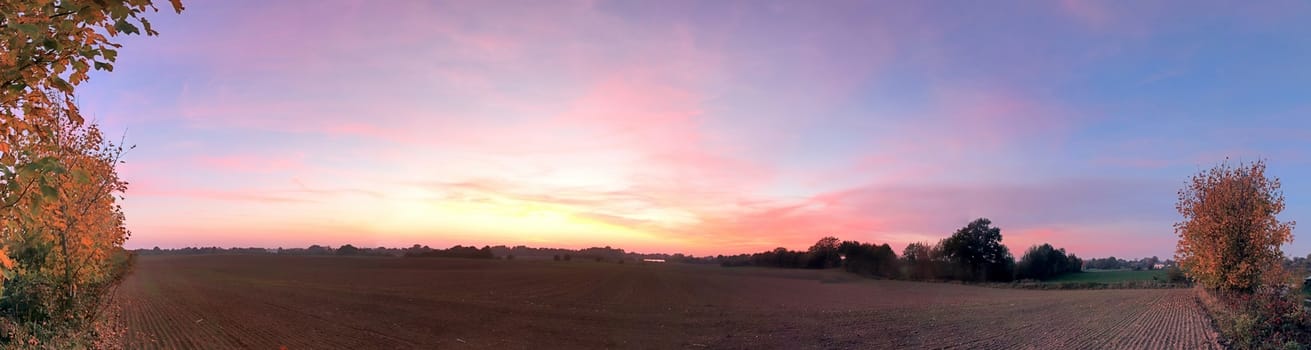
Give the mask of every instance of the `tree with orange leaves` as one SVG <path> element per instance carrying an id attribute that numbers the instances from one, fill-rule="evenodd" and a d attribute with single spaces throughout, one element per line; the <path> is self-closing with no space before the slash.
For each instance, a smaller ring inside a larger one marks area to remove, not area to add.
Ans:
<path id="1" fill-rule="evenodd" d="M 1266 283 L 1275 283 L 1283 277 L 1280 263 L 1283 257 L 1281 246 L 1292 241 L 1293 221 L 1281 221 L 1276 217 L 1285 207 L 1279 179 L 1265 177 L 1266 164 L 1263 160 L 1231 166 L 1227 160 L 1218 166 L 1193 176 L 1184 188 L 1179 191 L 1176 208 L 1185 220 L 1174 225 L 1179 238 L 1176 259 L 1188 276 L 1205 287 L 1226 291 L 1249 293 Z"/>
<path id="2" fill-rule="evenodd" d="M 111 41 L 113 37 L 130 34 L 158 35 L 144 14 L 148 9 L 158 11 L 152 0 L 0 0 L 0 154 L 0 165 L 11 167 L 17 165 L 9 149 L 18 138 L 28 134 L 43 134 L 43 127 L 27 117 L 62 108 L 62 114 L 81 125 L 83 119 L 72 97 L 76 86 L 88 79 L 92 70 L 112 71 L 120 45 Z M 173 10 L 180 13 L 183 8 L 180 0 L 170 0 Z"/>
<path id="3" fill-rule="evenodd" d="M 129 235 L 117 199 L 128 185 L 115 173 L 123 148 L 105 140 L 96 126 L 85 123 L 74 100 L 74 87 L 87 80 L 92 70 L 112 71 L 120 46 L 111 39 L 124 34 L 158 34 L 144 15 L 148 11 L 158 11 L 153 0 L 0 0 L 0 343 L 3 347 L 84 348 L 105 344 L 105 334 L 94 327 L 109 291 L 122 276 L 130 260 L 121 247 Z M 182 12 L 180 0 L 169 0 L 173 11 Z"/>
<path id="4" fill-rule="evenodd" d="M 125 149 L 105 140 L 96 126 L 74 123 L 64 115 L 53 115 L 43 122 L 52 130 L 49 136 L 20 139 L 15 148 L 19 163 L 46 163 L 45 169 L 21 171 L 13 174 L 12 183 L 31 192 L 0 211 L 5 223 L 0 241 L 5 251 L 3 296 L 0 300 L 0 327 L 5 328 L 0 340 L 17 341 L 61 348 L 92 342 L 104 335 L 95 328 L 109 292 L 126 272 L 128 255 L 121 247 L 129 235 L 117 196 L 126 190 L 127 183 L 118 177 L 116 168 Z"/>

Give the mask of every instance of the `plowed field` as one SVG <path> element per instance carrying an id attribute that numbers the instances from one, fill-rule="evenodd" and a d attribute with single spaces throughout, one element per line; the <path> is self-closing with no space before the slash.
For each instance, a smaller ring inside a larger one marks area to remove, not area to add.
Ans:
<path id="1" fill-rule="evenodd" d="M 949 284 L 870 280 L 835 271 L 788 270 L 652 264 L 647 265 L 570 262 L 259 256 L 144 256 L 117 294 L 128 326 L 128 349 L 212 348 L 311 349 L 500 348 L 915 348 L 1204 349 L 1214 347 L 1213 334 L 1190 289 L 1050 291 L 999 289 Z"/>

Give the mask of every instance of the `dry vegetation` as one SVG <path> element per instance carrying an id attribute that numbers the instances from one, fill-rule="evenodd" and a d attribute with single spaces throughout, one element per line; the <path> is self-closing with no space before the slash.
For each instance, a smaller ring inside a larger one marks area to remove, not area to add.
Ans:
<path id="1" fill-rule="evenodd" d="M 475 260 L 261 256 L 144 256 L 117 296 L 126 310 L 129 348 L 425 348 L 446 347 L 497 348 L 833 348 L 967 347 L 972 348 L 1167 348 L 1196 349 L 1212 347 L 1214 336 L 1191 290 L 1108 290 L 1040 291 L 987 288 L 951 284 L 872 280 L 833 270 L 787 270 L 687 265 Z"/>

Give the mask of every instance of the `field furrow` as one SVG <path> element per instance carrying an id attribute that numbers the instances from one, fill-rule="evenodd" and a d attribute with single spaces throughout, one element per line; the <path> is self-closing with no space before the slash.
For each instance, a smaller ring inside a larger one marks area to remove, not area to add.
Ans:
<path id="1" fill-rule="evenodd" d="M 573 348 L 715 348 L 738 349 L 876 348 L 925 348 L 980 349 L 1045 348 L 1091 349 L 1122 348 L 1208 349 L 1215 345 L 1208 321 L 1196 303 L 1191 290 L 1098 290 L 1044 291 L 988 288 L 950 284 L 862 279 L 839 271 L 782 270 L 691 265 L 625 264 L 582 262 L 251 256 L 146 256 L 116 295 L 126 314 L 128 349 L 232 349 L 237 348 L 288 349 Z"/>

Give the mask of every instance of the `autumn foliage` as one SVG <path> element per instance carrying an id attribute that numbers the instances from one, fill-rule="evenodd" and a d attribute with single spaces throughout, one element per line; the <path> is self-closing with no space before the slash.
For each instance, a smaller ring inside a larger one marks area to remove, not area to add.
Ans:
<path id="1" fill-rule="evenodd" d="M 149 20 L 142 15 L 149 10 L 157 10 L 151 0 L 2 0 L 0 5 L 0 103 L 1 132 L 0 152 L 6 153 L 0 163 L 11 167 L 17 164 L 7 148 L 26 135 L 42 134 L 43 125 L 35 124 L 26 117 L 49 113 L 53 109 L 60 109 L 75 125 L 84 121 L 73 99 L 74 87 L 88 79 L 92 70 L 112 71 L 120 45 L 110 41 L 112 37 L 127 34 L 157 35 Z M 183 8 L 180 0 L 170 0 L 173 9 L 180 13 Z"/>
<path id="2" fill-rule="evenodd" d="M 1285 207 L 1279 179 L 1265 177 L 1266 163 L 1260 160 L 1247 164 L 1232 166 L 1227 162 L 1192 177 L 1186 186 L 1178 192 L 1177 210 L 1185 220 L 1174 225 L 1179 238 L 1176 259 L 1189 276 L 1203 286 L 1227 291 L 1252 292 L 1265 282 L 1279 281 L 1283 278 L 1280 266 L 1283 256 L 1280 246 L 1292 241 L 1293 221 L 1281 221 L 1276 217 Z"/>
<path id="3" fill-rule="evenodd" d="M 124 149 L 106 141 L 95 125 L 75 124 L 65 116 L 53 115 L 43 124 L 50 127 L 50 138 L 31 138 L 16 145 L 19 162 L 44 164 L 40 170 L 24 170 L 14 173 L 9 187 L 25 193 L 4 208 L 3 247 L 5 253 L 3 295 L 0 299 L 0 311 L 5 317 L 0 323 L 11 335 L 9 340 L 42 343 L 48 341 L 76 341 L 82 337 L 89 344 L 101 335 L 93 330 L 104 306 L 108 292 L 124 274 L 127 256 L 121 247 L 129 234 L 116 196 L 125 191 L 127 183 L 118 177 L 115 167 Z"/>
<path id="4" fill-rule="evenodd" d="M 94 124 L 85 123 L 74 98 L 74 87 L 87 80 L 92 70 L 111 71 L 120 46 L 110 39 L 123 34 L 157 34 L 143 13 L 158 10 L 150 0 L 0 0 L 0 344 L 5 347 L 80 348 L 104 346 L 113 330 L 98 328 L 109 292 L 129 267 L 130 258 L 121 247 L 129 235 L 118 199 L 128 186 L 115 172 L 124 151 L 121 145 L 109 142 Z M 170 0 L 173 11 L 182 11 L 180 0 Z"/>

